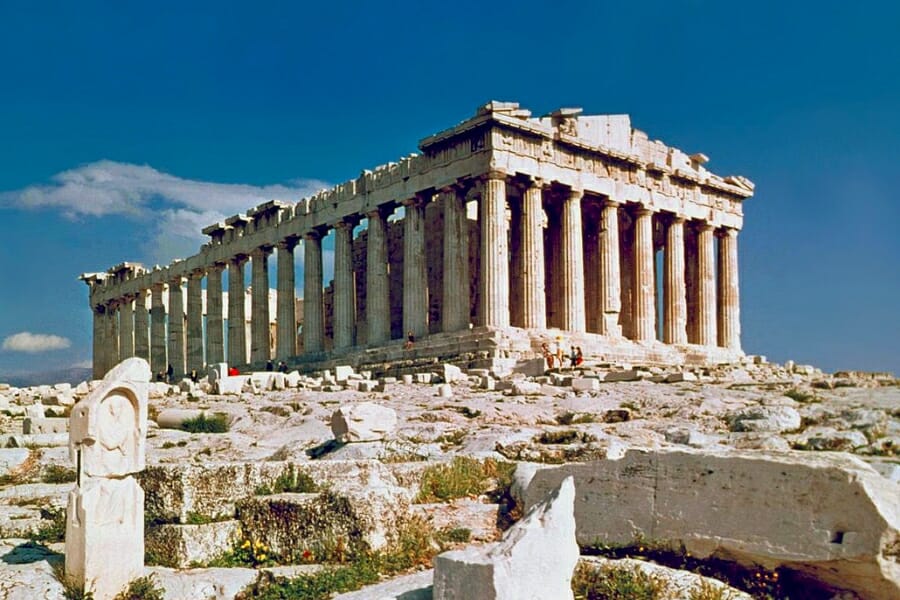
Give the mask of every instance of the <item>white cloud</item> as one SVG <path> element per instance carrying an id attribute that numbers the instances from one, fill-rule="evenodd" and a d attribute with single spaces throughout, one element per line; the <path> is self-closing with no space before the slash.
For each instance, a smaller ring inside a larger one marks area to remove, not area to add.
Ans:
<path id="1" fill-rule="evenodd" d="M 291 181 L 288 185 L 271 185 L 261 186 L 219 183 L 185 179 L 161 172 L 149 166 L 102 160 L 59 173 L 51 178 L 51 183 L 31 186 L 19 190 L 0 193 L 0 205 L 39 210 L 57 210 L 70 219 L 118 215 L 152 224 L 147 230 L 148 238 L 144 241 L 149 260 L 167 264 L 172 258 L 188 256 L 196 252 L 206 239 L 201 232 L 202 228 L 226 217 L 273 199 L 295 202 L 329 185 L 321 181 L 312 179 Z"/>
<path id="2" fill-rule="evenodd" d="M 2 345 L 2 349 L 6 351 L 32 353 L 44 352 L 44 351 L 64 349 L 71 346 L 71 341 L 67 338 L 55 335 L 43 334 L 36 334 L 29 332 L 21 332 L 9 336 L 4 339 Z"/>

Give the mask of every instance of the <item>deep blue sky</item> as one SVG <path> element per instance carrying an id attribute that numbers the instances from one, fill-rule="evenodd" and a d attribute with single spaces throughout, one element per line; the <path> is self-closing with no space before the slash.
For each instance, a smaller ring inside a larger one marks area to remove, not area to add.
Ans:
<path id="1" fill-rule="evenodd" d="M 893 2 L 562 2 L 423 2 L 365 3 L 325 2 L 308 8 L 296 3 L 154 3 L 138 7 L 95 2 L 64 3 L 4 2 L 0 6 L 0 202 L 4 230 L 0 260 L 0 340 L 21 331 L 69 339 L 68 348 L 36 353 L 0 351 L 0 374 L 78 364 L 90 358 L 90 322 L 86 289 L 75 277 L 129 259 L 151 264 L 197 247 L 198 240 L 183 238 L 213 220 L 216 212 L 231 214 L 257 201 L 217 203 L 221 193 L 245 190 L 212 184 L 282 185 L 300 195 L 318 180 L 336 183 L 415 150 L 419 139 L 464 119 L 488 99 L 514 100 L 538 114 L 563 106 L 583 106 L 586 113 L 630 113 L 634 126 L 672 146 L 709 155 L 714 173 L 746 175 L 757 184 L 756 196 L 745 204 L 745 227 L 740 239 L 744 347 L 747 352 L 817 364 L 827 369 L 854 368 L 900 371 L 898 189 L 900 185 L 900 4 Z M 195 219 L 173 240 L 159 234 L 158 225 L 177 221 Z M 106 204 L 93 204 L 97 191 L 110 187 Z"/>

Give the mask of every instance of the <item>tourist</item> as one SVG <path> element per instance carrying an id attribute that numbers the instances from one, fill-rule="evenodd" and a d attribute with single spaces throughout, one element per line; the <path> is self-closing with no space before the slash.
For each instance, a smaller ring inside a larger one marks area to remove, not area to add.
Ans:
<path id="1" fill-rule="evenodd" d="M 564 364 L 565 357 L 565 353 L 563 345 L 563 340 L 562 336 L 557 336 L 556 352 L 556 356 L 560 369 L 562 369 Z"/>
<path id="2" fill-rule="evenodd" d="M 550 350 L 548 343 L 544 342 L 541 347 L 543 357 L 546 361 L 548 369 L 554 369 L 554 364 L 555 356 Z"/>
<path id="3" fill-rule="evenodd" d="M 274 364 L 272 360 L 268 359 L 266 363 L 265 371 L 270 372 L 274 371 Z"/>
<path id="4" fill-rule="evenodd" d="M 167 382 L 171 384 L 172 383 L 174 382 L 174 369 L 173 365 L 169 362 L 166 372 Z"/>
<path id="5" fill-rule="evenodd" d="M 235 376 L 239 375 L 239 371 L 236 367 L 232 366 L 230 367 L 229 367 L 227 372 L 228 376 Z"/>
<path id="6" fill-rule="evenodd" d="M 576 347 L 576 354 L 575 367 L 580 366 L 582 365 L 584 361 L 582 349 L 580 347 Z"/>
<path id="7" fill-rule="evenodd" d="M 199 377 L 198 373 L 196 369 L 192 369 L 190 374 L 190 378 L 193 383 L 197 383 L 199 378 Z"/>
<path id="8" fill-rule="evenodd" d="M 405 344 L 405 349 L 410 351 L 413 347 L 415 342 L 415 337 L 414 333 L 411 329 L 407 334 L 407 340 Z"/>
<path id="9" fill-rule="evenodd" d="M 286 373 L 288 369 L 287 370 L 287 365 L 285 361 L 283 360 L 278 362 L 278 371 L 282 373 Z"/>
<path id="10" fill-rule="evenodd" d="M 572 346 L 570 352 L 570 368 L 573 369 L 577 366 L 578 354 L 575 346 Z"/>

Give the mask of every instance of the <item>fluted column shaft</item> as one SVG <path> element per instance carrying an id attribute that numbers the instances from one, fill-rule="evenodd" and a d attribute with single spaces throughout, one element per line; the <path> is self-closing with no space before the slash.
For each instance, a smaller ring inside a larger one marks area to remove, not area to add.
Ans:
<path id="1" fill-rule="evenodd" d="M 130 296 L 124 297 L 119 305 L 119 361 L 134 356 L 134 333 L 133 310 L 133 298 Z"/>
<path id="2" fill-rule="evenodd" d="M 150 365 L 154 375 L 166 371 L 168 362 L 167 351 L 166 307 L 163 301 L 164 284 L 154 284 L 151 288 L 151 327 L 150 350 Z"/>
<path id="3" fill-rule="evenodd" d="M 251 252 L 252 267 L 251 332 L 251 362 L 258 365 L 266 363 L 270 358 L 269 280 L 268 273 L 268 258 L 271 251 L 271 247 L 260 247 Z"/>
<path id="4" fill-rule="evenodd" d="M 620 262 L 618 211 L 619 204 L 612 201 L 605 201 L 602 210 L 600 228 L 598 236 L 599 253 L 599 301 L 597 331 L 603 335 L 617 337 L 621 336 L 621 326 L 619 322 L 621 309 L 621 293 Z"/>
<path id="5" fill-rule="evenodd" d="M 467 329 L 470 321 L 469 250 L 468 222 L 465 209 L 465 199 L 457 189 L 442 191 L 441 198 L 443 209 L 443 276 L 442 299 L 442 331 L 451 332 Z"/>
<path id="6" fill-rule="evenodd" d="M 232 367 L 247 364 L 246 349 L 246 323 L 244 285 L 244 266 L 248 257 L 240 255 L 229 260 L 228 291 L 228 362 Z"/>
<path id="7" fill-rule="evenodd" d="M 721 231 L 719 238 L 718 315 L 718 342 L 720 346 L 735 350 L 740 350 L 740 317 L 739 294 L 738 255 L 737 239 L 738 231 L 731 228 L 726 228 Z"/>
<path id="8" fill-rule="evenodd" d="M 303 329 L 304 353 L 324 351 L 324 312 L 322 278 L 322 262 L 321 237 L 318 232 L 306 233 L 304 240 L 304 314 Z"/>
<path id="9" fill-rule="evenodd" d="M 284 360 L 297 354 L 297 339 L 296 320 L 294 251 L 297 241 L 294 237 L 281 241 L 277 247 L 277 304 L 276 327 L 276 358 Z"/>
<path id="10" fill-rule="evenodd" d="M 664 297 L 664 320 L 663 341 L 668 344 L 687 344 L 687 317 L 685 263 L 684 218 L 677 216 L 669 222 L 666 234 L 665 255 L 665 268 L 663 285 Z"/>
<path id="11" fill-rule="evenodd" d="M 186 338 L 187 356 L 186 373 L 196 370 L 199 374 L 204 365 L 203 352 L 204 343 L 203 334 L 202 280 L 204 276 L 204 271 L 195 271 L 190 274 L 187 283 L 187 331 Z"/>
<path id="12" fill-rule="evenodd" d="M 224 266 L 218 263 L 211 266 L 207 272 L 207 311 L 206 354 L 207 364 L 214 364 L 224 362 L 223 298 L 222 289 L 222 273 Z"/>
<path id="13" fill-rule="evenodd" d="M 577 332 L 586 332 L 585 312 L 583 251 L 581 205 L 582 191 L 573 189 L 567 196 L 561 209 L 561 241 L 562 299 L 562 329 Z"/>
<path id="14" fill-rule="evenodd" d="M 111 303 L 107 305 L 106 316 L 106 333 L 105 338 L 109 342 L 104 353 L 105 364 L 104 373 L 108 372 L 111 369 L 119 362 L 119 308 L 117 303 Z"/>
<path id="15" fill-rule="evenodd" d="M 169 281 L 169 304 L 168 323 L 169 327 L 168 350 L 169 363 L 173 368 L 173 374 L 176 379 L 182 378 L 185 373 L 185 323 L 184 296 L 181 276 Z"/>
<path id="16" fill-rule="evenodd" d="M 334 303 L 333 312 L 334 317 L 333 334 L 334 348 L 338 350 L 353 347 L 353 342 L 356 312 L 355 307 L 355 290 L 352 260 L 352 237 L 354 224 L 349 222 L 338 222 L 335 227 Z"/>
<path id="17" fill-rule="evenodd" d="M 635 229 L 634 260 L 634 339 L 641 341 L 656 340 L 654 260 L 653 231 L 652 224 L 652 211 L 642 208 L 636 212 Z"/>
<path id="18" fill-rule="evenodd" d="M 509 265 L 508 224 L 506 218 L 506 182 L 505 175 L 501 173 L 490 173 L 484 182 L 482 195 L 479 204 L 480 252 L 479 290 L 480 306 L 479 314 L 482 325 L 492 327 L 508 327 L 510 323 L 509 296 Z"/>
<path id="19" fill-rule="evenodd" d="M 94 306 L 92 310 L 93 319 L 92 336 L 92 375 L 93 379 L 101 379 L 105 374 L 106 363 L 104 353 L 106 352 L 107 342 L 105 336 L 107 327 L 106 324 L 106 308 L 103 306 Z"/>
<path id="20" fill-rule="evenodd" d="M 697 292 L 698 312 L 698 344 L 706 346 L 715 346 L 717 334 L 716 309 L 715 261 L 714 235 L 712 226 L 707 223 L 703 223 L 698 230 L 698 270 L 699 284 Z"/>
<path id="21" fill-rule="evenodd" d="M 425 202 L 420 198 L 415 198 L 405 202 L 403 257 L 403 327 L 404 335 L 410 331 L 418 338 L 427 334 L 428 330 L 427 316 L 428 300 L 425 242 L 425 224 L 424 220 Z"/>
<path id="22" fill-rule="evenodd" d="M 366 305 L 367 343 L 371 346 L 383 344 L 390 339 L 390 327 L 391 323 L 390 312 L 387 241 L 385 216 L 379 209 L 366 214 L 368 218 L 367 237 Z"/>
<path id="23" fill-rule="evenodd" d="M 134 356 L 142 358 L 149 361 L 150 357 L 149 324 L 149 314 L 147 306 L 147 290 L 140 290 L 135 300 L 134 313 Z"/>
<path id="24" fill-rule="evenodd" d="M 522 222 L 521 233 L 522 237 L 520 248 L 523 284 L 523 297 L 513 300 L 522 303 L 523 328 L 547 329 L 547 315 L 544 265 L 545 267 L 543 224 L 543 211 L 541 181 L 533 181 L 523 192 L 521 218 Z"/>

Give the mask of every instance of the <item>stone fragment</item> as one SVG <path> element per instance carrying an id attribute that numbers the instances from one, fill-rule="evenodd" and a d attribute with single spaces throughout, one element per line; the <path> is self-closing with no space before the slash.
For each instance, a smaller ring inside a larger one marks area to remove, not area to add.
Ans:
<path id="1" fill-rule="evenodd" d="M 604 382 L 620 382 L 637 381 L 640 379 L 640 375 L 638 371 L 633 369 L 620 371 L 610 371 L 605 373 Z"/>
<path id="2" fill-rule="evenodd" d="M 196 419 L 205 414 L 205 411 L 198 409 L 180 409 L 170 408 L 160 411 L 156 416 L 155 420 L 159 427 L 165 429 L 180 429 L 185 422 L 191 420 Z"/>
<path id="3" fill-rule="evenodd" d="M 887 600 L 900 597 L 900 564 L 897 559 L 900 530 L 900 488 L 854 457 L 840 453 L 808 453 L 722 452 L 663 449 L 657 451 L 629 450 L 621 459 L 538 469 L 528 484 L 523 502 L 527 510 L 563 480 L 574 475 L 577 490 L 575 510 L 579 543 L 631 544 L 640 539 L 683 547 L 694 556 L 726 555 L 743 564 L 796 570 L 836 588 L 853 591 L 870 600 Z"/>
<path id="4" fill-rule="evenodd" d="M 331 416 L 331 428 L 336 440 L 340 443 L 377 441 L 382 440 L 396 429 L 397 421 L 397 414 L 393 409 L 370 402 L 365 402 L 357 404 L 350 404 L 340 407 Z"/>
<path id="5" fill-rule="evenodd" d="M 30 456 L 31 451 L 27 448 L 0 448 L 0 477 L 7 475 L 23 466 Z"/>
<path id="6" fill-rule="evenodd" d="M 631 421 L 631 411 L 624 408 L 612 409 L 605 411 L 603 418 L 603 423 L 617 423 Z"/>
<path id="7" fill-rule="evenodd" d="M 407 385 L 411 385 L 413 382 L 413 375 L 411 374 L 403 374 L 402 376 L 402 380 L 403 384 Z"/>
<path id="8" fill-rule="evenodd" d="M 23 434 L 57 434 L 68 432 L 69 418 L 32 418 L 26 417 L 23 421 Z"/>
<path id="9" fill-rule="evenodd" d="M 868 440 L 864 434 L 857 430 L 839 431 L 830 427 L 813 427 L 804 431 L 797 442 L 806 450 L 823 451 L 851 451 L 868 445 Z"/>
<path id="10" fill-rule="evenodd" d="M 489 375 L 482 376 L 480 387 L 485 390 L 492 391 L 496 389 L 496 380 Z"/>
<path id="11" fill-rule="evenodd" d="M 546 360 L 542 357 L 538 358 L 518 361 L 513 371 L 515 373 L 520 373 L 530 377 L 536 377 L 544 375 L 547 369 Z"/>
<path id="12" fill-rule="evenodd" d="M 521 520 L 506 531 L 498 543 L 482 547 L 472 547 L 462 550 L 448 552 L 435 557 L 433 600 L 491 599 L 496 600 L 563 600 L 575 598 L 571 588 L 571 578 L 579 557 L 579 549 L 575 536 L 575 519 L 573 513 L 575 490 L 573 479 L 568 477 L 539 503 L 535 503 Z"/>
<path id="13" fill-rule="evenodd" d="M 513 395 L 538 396 L 542 395 L 542 387 L 539 383 L 531 381 L 516 381 L 511 383 L 511 391 Z"/>
<path id="14" fill-rule="evenodd" d="M 357 387 L 358 391 L 367 393 L 375 391 L 378 386 L 379 385 L 377 381 L 369 380 L 360 380 Z"/>
<path id="15" fill-rule="evenodd" d="M 217 395 L 241 395 L 244 385 L 249 381 L 249 376 L 226 376 L 216 380 L 215 388 Z"/>
<path id="16" fill-rule="evenodd" d="M 698 380 L 696 375 L 692 372 L 686 371 L 687 372 L 671 373 L 666 376 L 665 383 L 691 382 L 695 382 Z"/>
<path id="17" fill-rule="evenodd" d="M 433 378 L 431 373 L 416 373 L 415 376 L 416 383 L 423 384 L 428 384 L 432 383 L 432 378 Z"/>
<path id="18" fill-rule="evenodd" d="M 337 382 L 344 382 L 348 380 L 354 373 L 353 366 L 342 365 L 336 367 L 334 377 Z"/>
<path id="19" fill-rule="evenodd" d="M 446 363 L 442 365 L 442 378 L 445 383 L 453 383 L 465 378 L 461 369 L 454 365 Z"/>
<path id="20" fill-rule="evenodd" d="M 438 396 L 442 398 L 453 398 L 453 390 L 451 384 L 445 383 L 438 386 Z"/>
<path id="21" fill-rule="evenodd" d="M 285 374 L 284 383 L 287 388 L 295 388 L 299 386 L 301 380 L 300 375 L 297 371 L 292 371 L 289 373 Z"/>
<path id="22" fill-rule="evenodd" d="M 738 432 L 785 432 L 797 430 L 801 424 L 801 417 L 797 410 L 788 406 L 751 406 L 732 413 L 728 416 L 731 431 Z"/>
<path id="23" fill-rule="evenodd" d="M 572 381 L 572 389 L 577 392 L 588 391 L 597 391 L 600 387 L 600 383 L 598 379 L 594 378 L 574 378 Z"/>
<path id="24" fill-rule="evenodd" d="M 45 419 L 45 408 L 43 404 L 39 402 L 26 406 L 25 407 L 25 414 L 26 418 L 35 419 Z"/>

